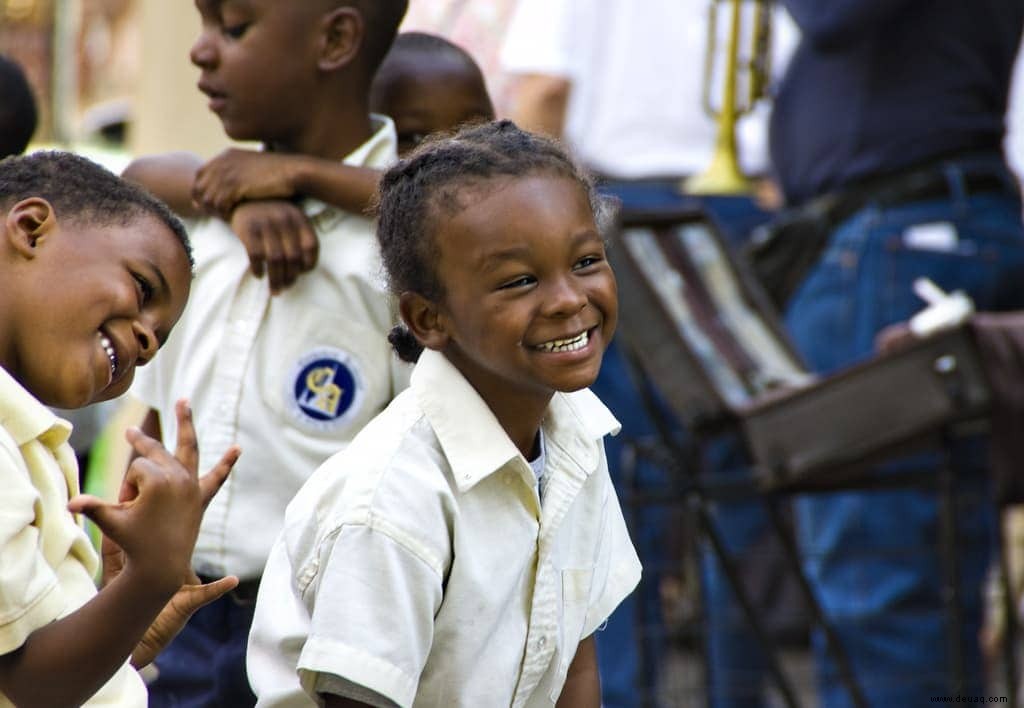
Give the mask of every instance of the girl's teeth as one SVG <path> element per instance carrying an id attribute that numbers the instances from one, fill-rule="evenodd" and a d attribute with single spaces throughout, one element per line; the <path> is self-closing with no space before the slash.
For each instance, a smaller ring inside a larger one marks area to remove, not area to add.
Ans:
<path id="1" fill-rule="evenodd" d="M 105 335 L 101 337 L 101 345 L 109 358 L 110 362 L 111 375 L 115 374 L 117 360 L 116 351 L 108 337 Z"/>
<path id="2" fill-rule="evenodd" d="M 564 339 L 554 340 L 537 346 L 538 349 L 547 352 L 557 352 L 574 351 L 584 348 L 588 342 L 588 333 L 585 331 L 578 336 L 568 339 Z"/>

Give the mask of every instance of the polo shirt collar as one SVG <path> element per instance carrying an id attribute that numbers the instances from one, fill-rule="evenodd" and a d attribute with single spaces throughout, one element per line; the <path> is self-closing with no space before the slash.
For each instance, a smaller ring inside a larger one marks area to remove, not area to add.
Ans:
<path id="1" fill-rule="evenodd" d="M 70 423 L 58 417 L 30 393 L 4 369 L 0 366 L 0 427 L 6 429 L 19 447 L 37 438 L 51 448 L 55 448 L 69 439 L 72 428 Z"/>
<path id="2" fill-rule="evenodd" d="M 447 458 L 459 490 L 464 493 L 482 479 L 516 461 L 528 470 L 528 464 L 487 405 L 471 385 L 442 353 L 425 349 L 411 375 L 410 385 Z M 572 393 L 556 393 L 553 397 L 543 424 L 547 443 L 568 450 L 596 450 L 595 442 L 610 433 L 618 433 L 620 424 L 589 389 Z M 596 452 L 577 460 L 586 475 L 594 471 L 597 459 Z"/>

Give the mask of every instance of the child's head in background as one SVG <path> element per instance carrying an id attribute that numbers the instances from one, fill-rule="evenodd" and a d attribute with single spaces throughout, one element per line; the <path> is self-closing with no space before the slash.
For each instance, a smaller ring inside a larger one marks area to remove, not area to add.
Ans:
<path id="1" fill-rule="evenodd" d="M 121 395 L 130 386 L 136 367 L 151 360 L 184 310 L 190 287 L 192 262 L 185 229 L 161 202 L 86 159 L 66 152 L 39 152 L 0 161 L 0 289 L 0 365 L 45 405 L 74 408 Z"/>
<path id="2" fill-rule="evenodd" d="M 37 127 L 38 118 L 36 102 L 26 76 L 21 66 L 7 57 L 0 55 L 0 120 L 0 159 L 12 155 L 19 155 L 26 149 Z"/>
<path id="3" fill-rule="evenodd" d="M 615 279 L 605 256 L 601 227 L 603 206 L 590 181 L 557 142 L 520 130 L 508 120 L 465 128 L 452 137 L 429 140 L 385 174 L 381 183 L 378 236 L 393 292 L 398 296 L 406 330 L 397 330 L 391 338 L 402 358 L 415 359 L 418 345 L 444 353 L 493 409 L 545 403 L 555 391 L 573 391 L 593 384 L 618 319 Z"/>
<path id="4" fill-rule="evenodd" d="M 452 130 L 467 123 L 494 120 L 494 109 L 480 68 L 466 51 L 441 36 L 418 32 L 399 33 L 371 85 L 370 110 L 390 116 L 395 121 L 399 155 L 404 155 L 417 145 L 429 134 Z"/>

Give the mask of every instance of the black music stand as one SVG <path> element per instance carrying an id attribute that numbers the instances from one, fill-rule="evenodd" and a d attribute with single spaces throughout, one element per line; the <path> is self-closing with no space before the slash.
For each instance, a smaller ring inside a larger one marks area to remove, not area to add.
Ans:
<path id="1" fill-rule="evenodd" d="M 696 207 L 620 214 L 608 251 L 620 285 L 620 331 L 636 377 L 658 382 L 657 389 L 675 417 L 691 432 L 688 443 L 680 443 L 662 406 L 649 398 L 645 404 L 676 464 L 670 465 L 676 491 L 696 514 L 698 526 L 708 540 L 767 659 L 769 671 L 787 705 L 797 706 L 796 696 L 777 659 L 773 644 L 757 615 L 707 506 L 718 495 L 743 494 L 762 500 L 812 618 L 819 624 L 853 704 L 867 705 L 842 644 L 825 615 L 801 567 L 796 542 L 780 511 L 780 498 L 791 493 L 925 483 L 921 477 L 879 478 L 868 474 L 870 464 L 906 450 L 938 449 L 947 457 L 948 443 L 962 423 L 985 417 L 990 400 L 987 382 L 968 334 L 954 331 L 821 380 L 808 372 L 782 328 L 773 307 L 741 260 L 735 258 L 711 221 Z M 953 470 L 947 458 L 937 481 L 942 500 L 941 540 L 950 649 L 959 684 L 963 685 Z M 746 489 L 719 489 L 701 466 L 701 446 L 723 429 L 739 430 L 754 462 L 755 477 Z M 901 399 L 910 403 L 886 414 L 874 406 L 880 391 L 891 393 L 895 389 L 913 393 Z M 1008 682 L 1013 693 L 1014 668 L 1008 665 Z"/>

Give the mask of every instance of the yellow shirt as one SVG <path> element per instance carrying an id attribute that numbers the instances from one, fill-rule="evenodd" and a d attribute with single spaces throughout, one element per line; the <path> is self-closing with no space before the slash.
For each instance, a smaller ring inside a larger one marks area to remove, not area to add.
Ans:
<path id="1" fill-rule="evenodd" d="M 72 426 L 46 408 L 0 367 L 0 540 L 0 655 L 19 649 L 33 631 L 78 609 L 97 593 L 93 580 L 99 560 L 80 523 L 65 509 L 69 498 L 79 492 L 77 462 L 68 441 Z M 86 705 L 93 706 L 146 706 L 146 690 L 137 672 L 126 663 Z M 0 693 L 0 707 L 14 705 Z"/>
<path id="2" fill-rule="evenodd" d="M 260 708 L 311 707 L 322 677 L 336 677 L 369 690 L 372 705 L 471 707 L 484 706 L 551 707 L 559 695 L 579 642 L 594 632 L 639 582 L 640 566 L 608 475 L 602 438 L 620 426 L 590 391 L 554 395 L 542 426 L 545 440 L 544 496 L 539 497 L 534 473 L 478 394 L 443 355 L 427 350 L 413 371 L 411 385 L 341 453 L 327 460 L 288 506 L 285 528 L 274 547 L 261 583 L 248 651 L 248 671 Z"/>

